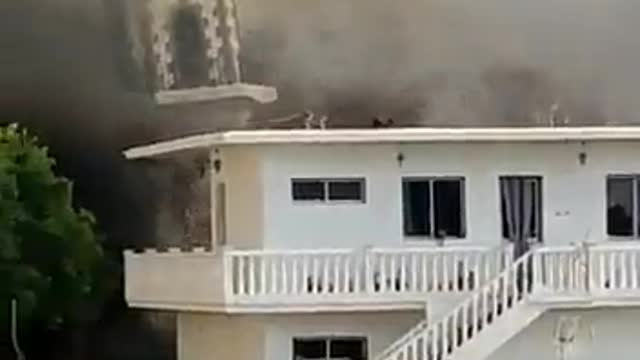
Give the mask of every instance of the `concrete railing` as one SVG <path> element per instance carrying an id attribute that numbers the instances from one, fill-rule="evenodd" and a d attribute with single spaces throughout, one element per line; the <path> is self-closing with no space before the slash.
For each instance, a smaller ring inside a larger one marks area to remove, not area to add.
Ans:
<path id="1" fill-rule="evenodd" d="M 361 251 L 348 249 L 276 250 L 229 250 L 224 252 L 226 288 L 233 298 L 239 301 L 249 301 L 253 298 L 276 297 L 312 297 L 317 295 L 356 296 L 366 296 L 416 294 L 432 292 L 465 292 L 470 291 L 492 278 L 511 262 L 510 252 L 505 248 L 464 247 L 415 248 L 372 248 Z"/>
<path id="2" fill-rule="evenodd" d="M 125 277 L 125 297 L 129 303 L 134 306 L 171 309 L 177 306 L 186 306 L 195 309 L 224 305 L 226 301 L 222 284 L 226 281 L 221 255 L 205 251 L 204 247 L 185 251 L 177 248 L 173 248 L 166 251 L 146 250 L 142 252 L 125 251 L 124 255 Z"/>

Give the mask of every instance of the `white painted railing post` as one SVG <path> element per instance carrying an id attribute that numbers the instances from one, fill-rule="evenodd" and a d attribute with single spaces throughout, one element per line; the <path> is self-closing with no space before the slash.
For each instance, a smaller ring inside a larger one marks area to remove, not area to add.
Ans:
<path id="1" fill-rule="evenodd" d="M 224 280 L 223 289 L 224 293 L 224 297 L 227 303 L 232 303 L 235 297 L 234 291 L 234 287 L 235 275 L 233 269 L 233 258 L 229 252 L 230 248 L 226 245 L 222 247 L 220 254 L 222 256 Z"/>
<path id="2" fill-rule="evenodd" d="M 374 284 L 375 280 L 375 274 L 374 276 L 372 265 L 374 253 L 372 252 L 372 248 L 369 244 L 364 249 L 364 278 L 365 292 L 369 294 L 373 294 L 375 290 Z"/>

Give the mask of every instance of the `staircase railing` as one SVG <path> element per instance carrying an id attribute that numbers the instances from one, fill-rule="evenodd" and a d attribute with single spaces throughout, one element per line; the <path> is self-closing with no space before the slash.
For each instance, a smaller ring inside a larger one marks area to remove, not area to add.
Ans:
<path id="1" fill-rule="evenodd" d="M 476 337 L 493 322 L 524 301 L 526 297 L 533 289 L 533 252 L 528 252 L 513 263 L 492 280 L 481 287 L 462 303 L 456 307 L 439 321 L 429 324 L 423 321 L 391 345 L 376 358 L 380 360 L 443 360 L 468 341 Z"/>

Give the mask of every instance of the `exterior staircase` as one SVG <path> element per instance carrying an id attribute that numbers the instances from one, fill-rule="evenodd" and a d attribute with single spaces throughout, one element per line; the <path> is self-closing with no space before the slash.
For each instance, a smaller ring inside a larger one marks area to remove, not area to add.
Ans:
<path id="1" fill-rule="evenodd" d="M 426 319 L 418 324 L 376 357 L 377 360 L 483 360 L 541 315 L 546 309 L 544 305 L 531 303 L 527 301 L 533 290 L 534 269 L 533 252 L 529 252 L 514 262 L 493 279 L 479 288 L 458 306 L 437 321 L 429 323 Z"/>

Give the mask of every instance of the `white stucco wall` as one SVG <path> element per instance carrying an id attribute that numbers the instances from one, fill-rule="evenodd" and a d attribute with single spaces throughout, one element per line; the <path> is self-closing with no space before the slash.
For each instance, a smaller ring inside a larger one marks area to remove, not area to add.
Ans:
<path id="1" fill-rule="evenodd" d="M 293 338 L 298 337 L 352 336 L 367 337 L 368 355 L 371 359 L 403 334 L 419 321 L 425 313 L 419 312 L 379 312 L 375 313 L 339 313 L 331 314 L 291 315 L 273 316 L 268 319 L 266 350 L 264 360 L 293 360 L 292 350 Z"/>
<path id="2" fill-rule="evenodd" d="M 606 175 L 610 173 L 629 172 L 640 173 L 640 143 L 601 142 L 583 144 L 577 143 L 478 143 L 331 145 L 275 145 L 258 147 L 263 161 L 264 230 L 263 239 L 265 247 L 279 248 L 361 247 L 368 244 L 379 246 L 401 246 L 433 243 L 428 241 L 410 241 L 404 238 L 402 231 L 401 176 L 464 176 L 466 180 L 466 203 L 467 235 L 465 240 L 448 240 L 447 244 L 497 245 L 501 242 L 498 177 L 502 175 L 543 175 L 543 222 L 545 242 L 551 246 L 585 240 L 600 241 L 606 239 Z M 295 177 L 358 177 L 366 177 L 366 204 L 315 204 L 293 203 L 290 192 L 290 178 Z M 586 166 L 579 165 L 578 156 L 581 151 L 587 152 Z M 395 158 L 400 151 L 405 157 L 401 167 Z"/>
<path id="3" fill-rule="evenodd" d="M 246 146 L 244 147 L 228 147 L 220 149 L 222 164 L 222 173 L 221 180 L 225 182 L 227 195 L 226 204 L 226 222 L 227 244 L 237 248 L 253 249 L 262 247 L 264 212 L 263 200 L 265 195 L 263 191 L 264 187 L 262 180 L 262 165 L 260 153 L 255 147 Z"/>
<path id="4" fill-rule="evenodd" d="M 177 348 L 178 360 L 258 360 L 264 358 L 265 340 L 265 327 L 263 323 L 251 317 L 231 317 L 224 315 L 217 315 L 201 313 L 179 313 L 177 331 Z"/>
<path id="5" fill-rule="evenodd" d="M 292 342 L 295 337 L 335 336 L 361 336 L 367 338 L 369 358 L 381 351 L 421 319 L 423 313 L 418 311 L 408 312 L 401 312 L 305 314 L 229 316 L 200 313 L 180 313 L 178 317 L 178 360 L 292 360 Z"/>
<path id="6" fill-rule="evenodd" d="M 490 356 L 488 360 L 535 360 L 539 359 L 560 360 L 600 360 L 604 359 L 621 360 L 637 360 L 640 356 L 640 343 L 637 338 L 640 331 L 640 308 L 611 308 L 580 311 L 555 311 L 547 313 L 521 332 Z M 557 356 L 557 349 L 554 344 L 554 333 L 558 320 L 562 317 L 570 317 L 579 316 L 583 325 L 577 332 L 573 347 L 568 349 L 567 356 L 563 359 Z"/>

